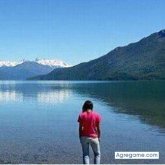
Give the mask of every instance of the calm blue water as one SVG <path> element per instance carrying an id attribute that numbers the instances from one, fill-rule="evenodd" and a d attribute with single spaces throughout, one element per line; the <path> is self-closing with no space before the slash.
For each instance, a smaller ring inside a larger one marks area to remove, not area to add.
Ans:
<path id="1" fill-rule="evenodd" d="M 0 81 L 0 163 L 76 163 L 74 164 L 82 163 L 82 155 L 81 148 L 78 137 L 78 128 L 77 117 L 81 110 L 82 105 L 86 99 L 92 100 L 94 104 L 94 109 L 102 115 L 102 122 L 101 126 L 102 130 L 101 146 L 102 156 L 102 163 L 165 163 L 165 96 L 165 85 L 164 81 L 157 81 L 103 82 L 92 82 L 46 81 Z M 160 160 L 114 160 L 114 151 L 160 151 Z"/>

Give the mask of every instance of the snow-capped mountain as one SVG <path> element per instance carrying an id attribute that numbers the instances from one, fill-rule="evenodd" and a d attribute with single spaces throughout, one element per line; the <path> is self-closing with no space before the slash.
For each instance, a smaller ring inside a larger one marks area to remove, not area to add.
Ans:
<path id="1" fill-rule="evenodd" d="M 56 67 L 54 68 L 59 67 L 67 67 L 71 66 L 69 65 L 64 62 L 60 60 L 55 60 L 41 59 L 36 58 L 34 61 L 25 60 L 19 61 L 4 61 L 0 60 L 0 67 L 12 67 L 16 66 L 25 62 L 35 62 L 39 64 L 46 65 L 52 67 Z"/>
<path id="2" fill-rule="evenodd" d="M 0 59 L 0 67 L 6 66 L 7 67 L 13 67 L 17 65 L 22 63 L 23 62 L 10 61 L 1 61 Z"/>
<path id="3" fill-rule="evenodd" d="M 0 80 L 24 80 L 31 77 L 39 75 L 47 74 L 55 69 L 60 68 L 68 67 L 70 66 L 62 61 L 58 60 L 49 60 L 41 59 L 37 59 L 33 61 L 31 61 L 23 60 L 19 62 L 13 61 L 0 61 Z"/>
<path id="4" fill-rule="evenodd" d="M 54 60 L 40 59 L 36 59 L 35 62 L 36 62 L 43 65 L 47 65 L 53 67 L 69 67 L 69 65 L 64 62 L 60 60 Z"/>

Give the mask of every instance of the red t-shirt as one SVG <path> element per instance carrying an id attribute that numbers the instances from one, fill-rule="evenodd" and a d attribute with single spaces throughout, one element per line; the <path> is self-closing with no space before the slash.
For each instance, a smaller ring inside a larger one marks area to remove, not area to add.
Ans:
<path id="1" fill-rule="evenodd" d="M 96 138 L 98 137 L 98 133 L 96 128 L 98 124 L 99 124 L 101 120 L 101 116 L 97 113 L 93 111 L 87 111 L 80 113 L 80 114 L 78 118 L 78 122 L 81 124 L 82 128 L 82 131 L 80 133 L 81 136 L 84 136 Z"/>

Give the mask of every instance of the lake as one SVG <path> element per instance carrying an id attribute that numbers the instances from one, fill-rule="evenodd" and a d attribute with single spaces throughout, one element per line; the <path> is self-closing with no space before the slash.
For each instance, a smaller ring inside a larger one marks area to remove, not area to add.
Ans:
<path id="1" fill-rule="evenodd" d="M 109 81 L 111 82 L 87 81 L 0 81 L 0 163 L 71 163 L 82 163 L 82 154 L 78 136 L 78 126 L 77 119 L 85 100 L 90 99 L 94 104 L 94 110 L 98 111 L 102 116 L 101 131 L 102 129 L 101 146 L 101 152 L 102 154 L 101 163 L 165 163 L 165 81 Z M 114 155 L 114 151 L 159 151 L 160 156 L 159 160 L 115 160 Z"/>

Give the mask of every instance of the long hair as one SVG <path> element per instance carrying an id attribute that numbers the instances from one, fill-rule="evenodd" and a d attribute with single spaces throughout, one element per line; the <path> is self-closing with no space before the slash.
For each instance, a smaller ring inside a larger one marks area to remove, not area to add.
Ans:
<path id="1" fill-rule="evenodd" d="M 87 100 L 88 101 L 85 101 L 82 108 L 82 112 L 84 112 L 90 109 L 91 110 L 93 110 L 93 103 L 91 101 Z"/>

